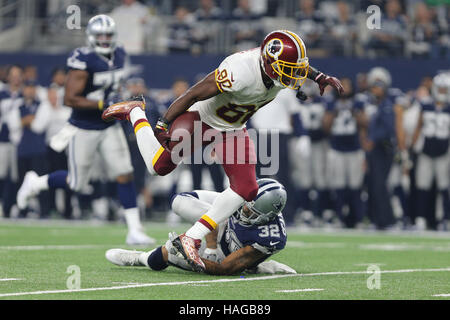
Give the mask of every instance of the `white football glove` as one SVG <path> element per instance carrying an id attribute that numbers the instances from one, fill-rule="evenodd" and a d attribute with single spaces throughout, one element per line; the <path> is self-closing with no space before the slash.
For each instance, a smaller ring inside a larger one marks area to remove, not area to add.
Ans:
<path id="1" fill-rule="evenodd" d="M 311 141 L 309 136 L 303 135 L 304 136 L 300 136 L 295 143 L 295 149 L 298 155 L 302 157 L 307 158 L 310 156 L 311 150 Z"/>
<path id="2" fill-rule="evenodd" d="M 213 262 L 219 263 L 219 264 L 223 261 L 224 257 L 221 251 L 217 249 L 207 248 L 206 247 L 202 255 L 202 258 L 209 260 Z"/>
<path id="3" fill-rule="evenodd" d="M 268 260 L 270 261 L 265 261 L 259 264 L 257 267 L 256 273 L 261 273 L 272 274 L 279 273 L 290 274 L 294 274 L 298 273 L 295 270 L 288 266 L 284 264 L 278 262 L 274 260 Z"/>
<path id="4" fill-rule="evenodd" d="M 193 271 L 192 267 L 189 264 L 184 258 L 182 254 L 177 251 L 173 246 L 172 241 L 178 237 L 178 236 L 175 232 L 171 232 L 170 234 L 169 232 L 169 240 L 166 241 L 165 247 L 168 252 L 168 260 L 169 264 L 182 269 L 190 271 Z"/>

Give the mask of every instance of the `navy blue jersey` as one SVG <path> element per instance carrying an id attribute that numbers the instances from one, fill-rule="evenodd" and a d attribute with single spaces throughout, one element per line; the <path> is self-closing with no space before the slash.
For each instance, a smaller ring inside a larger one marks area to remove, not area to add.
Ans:
<path id="1" fill-rule="evenodd" d="M 9 90 L 0 91 L 0 142 L 10 142 L 9 132 L 10 133 L 6 118 L 12 112 L 14 108 L 18 108 L 22 102 L 22 95 L 19 93 L 13 96 Z"/>
<path id="2" fill-rule="evenodd" d="M 445 107 L 439 108 L 434 104 L 430 103 L 425 103 L 421 105 L 423 120 L 422 133 L 424 137 L 423 153 L 431 157 L 438 157 L 446 154 L 449 146 L 450 130 L 450 105 L 447 104 Z"/>
<path id="3" fill-rule="evenodd" d="M 356 103 L 356 107 L 364 111 L 369 120 L 368 133 L 368 138 L 376 144 L 390 145 L 394 144 L 396 139 L 395 132 L 395 118 L 394 107 L 397 103 L 399 97 L 388 94 L 381 101 L 377 101 L 373 95 L 369 94 L 358 94 L 355 101 Z"/>
<path id="4" fill-rule="evenodd" d="M 264 225 L 249 225 L 243 224 L 238 220 L 238 216 L 236 213 L 228 219 L 224 233 L 220 241 L 220 245 L 223 253 L 226 257 L 231 253 L 249 245 L 269 256 L 281 250 L 285 247 L 287 239 L 287 235 L 285 227 L 285 223 L 281 213 L 275 219 Z"/>
<path id="5" fill-rule="evenodd" d="M 22 136 L 19 144 L 17 149 L 18 157 L 26 157 L 34 155 L 44 154 L 46 151 L 45 132 L 38 134 L 34 132 L 28 127 L 24 127 L 22 131 Z M 40 101 L 35 100 L 30 103 L 20 106 L 20 114 L 21 118 L 22 118 L 28 115 L 35 115 L 39 107 Z"/>
<path id="6" fill-rule="evenodd" d="M 109 59 L 96 53 L 92 48 L 85 47 L 75 49 L 67 60 L 67 66 L 71 69 L 88 71 L 89 75 L 86 85 L 83 91 L 82 95 L 88 99 L 97 100 L 102 100 L 106 103 L 110 98 L 116 94 L 123 80 L 125 79 L 126 73 L 124 68 L 126 63 L 127 57 L 125 50 L 121 47 L 117 47 Z M 104 122 L 101 118 L 102 111 L 98 110 L 86 110 L 74 108 L 70 117 L 69 122 L 75 126 L 83 129 L 96 130 L 102 130 L 114 124 L 114 121 L 110 122 Z"/>
<path id="7" fill-rule="evenodd" d="M 332 125 L 330 139 L 330 144 L 333 149 L 343 152 L 351 152 L 360 149 L 360 144 L 359 140 L 357 123 L 353 113 L 360 111 L 360 104 L 356 104 L 353 99 L 339 99 L 335 101 L 330 101 L 327 105 L 327 111 L 336 114 Z"/>
<path id="8" fill-rule="evenodd" d="M 322 127 L 322 122 L 326 107 L 326 103 L 324 99 L 319 97 L 314 97 L 311 101 L 307 100 L 304 104 L 305 104 L 308 110 L 309 116 L 308 133 L 312 142 L 316 142 L 321 140 L 325 138 L 325 134 Z"/>

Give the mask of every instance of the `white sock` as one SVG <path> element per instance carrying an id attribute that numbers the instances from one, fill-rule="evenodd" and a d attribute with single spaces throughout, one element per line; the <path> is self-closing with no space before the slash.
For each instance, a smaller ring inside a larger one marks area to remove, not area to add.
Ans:
<path id="1" fill-rule="evenodd" d="M 40 191 L 44 190 L 48 190 L 49 189 L 48 180 L 48 174 L 45 174 L 47 175 L 39 176 L 35 181 L 34 188 L 36 188 L 36 190 Z"/>
<path id="2" fill-rule="evenodd" d="M 157 248 L 154 249 L 148 252 L 144 252 L 140 254 L 139 258 L 139 262 L 144 265 L 148 267 L 149 267 L 148 263 L 148 259 L 152 252 L 156 250 Z"/>
<path id="3" fill-rule="evenodd" d="M 153 162 L 156 156 L 160 156 L 162 146 L 156 138 L 151 127 L 147 125 L 139 127 L 135 127 L 135 133 L 139 149 L 142 156 L 150 174 L 157 175 L 153 167 Z M 130 120 L 134 128 L 136 121 L 143 119 L 147 120 L 145 113 L 142 109 L 138 108 L 134 108 L 130 113 Z"/>
<path id="4" fill-rule="evenodd" d="M 199 220 L 207 221 L 205 223 L 214 229 L 216 229 L 219 224 L 227 219 L 237 210 L 242 206 L 245 201 L 244 199 L 230 188 L 228 188 L 217 196 L 214 201 L 211 207 L 186 233 L 186 235 L 192 238 L 197 239 L 201 239 L 212 230 L 203 223 Z"/>
<path id="5" fill-rule="evenodd" d="M 129 230 L 140 230 L 142 229 L 142 225 L 140 219 L 139 212 L 138 208 L 131 208 L 127 209 L 124 209 L 124 216 Z"/>

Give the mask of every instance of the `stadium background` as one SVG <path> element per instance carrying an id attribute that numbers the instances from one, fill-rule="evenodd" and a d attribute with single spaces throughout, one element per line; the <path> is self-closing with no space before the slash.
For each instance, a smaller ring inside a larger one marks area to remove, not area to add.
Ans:
<path id="1" fill-rule="evenodd" d="M 145 83 L 151 100 L 149 117 L 154 121 L 186 83 L 172 89 L 172 84 L 184 81 L 191 85 L 201 76 L 218 66 L 221 60 L 230 53 L 258 46 L 264 35 L 271 30 L 285 28 L 295 31 L 305 40 L 311 64 L 329 74 L 351 78 L 357 91 L 364 91 L 364 76 L 374 66 L 384 66 L 391 74 L 393 87 L 399 88 L 413 100 L 418 90 L 430 93 L 430 80 L 438 71 L 448 69 L 450 56 L 449 23 L 450 10 L 446 1 L 391 0 L 387 1 L 297 1 L 293 0 L 217 1 L 107 1 L 56 1 L 1 0 L 0 5 L 0 59 L 2 88 L 7 88 L 6 72 L 8 65 L 18 64 L 24 67 L 26 80 L 37 81 L 32 86 L 38 86 L 37 94 L 43 102 L 46 98 L 45 89 L 53 85 L 52 75 L 56 68 L 64 68 L 68 54 L 74 48 L 85 44 L 84 26 L 92 15 L 109 12 L 118 25 L 119 39 L 131 55 L 130 81 L 124 85 L 124 93 L 129 85 Z M 168 211 L 168 200 L 173 192 L 188 190 L 196 186 L 212 189 L 220 188 L 214 179 L 220 172 L 198 168 L 182 167 L 168 177 L 144 178 L 145 170 L 131 133 L 129 142 L 134 156 L 137 181 L 140 192 L 140 206 L 147 219 L 166 219 L 171 223 L 173 217 Z M 38 201 L 33 204 L 34 211 L 28 213 L 27 217 L 48 217 L 117 219 L 118 215 L 112 184 L 99 175 L 93 178 L 94 195 L 73 195 L 64 203 L 64 193 L 56 193 L 56 203 L 47 210 L 41 210 Z M 426 228 L 435 229 L 439 227 L 438 220 L 443 214 L 439 204 L 427 213 L 405 212 L 392 195 L 397 224 L 388 227 Z M 4 217 L 18 216 L 12 200 L 20 183 L 17 158 L 8 168 L 8 177 L 2 181 L 2 213 Z M 311 219 L 310 208 L 303 208 L 296 202 L 292 225 L 320 225 L 327 221 Z M 382 13 L 381 30 L 368 30 L 366 23 L 368 16 L 365 9 L 372 4 L 378 5 Z M 73 12 L 66 12 L 70 4 L 80 7 L 81 29 L 67 29 L 67 20 Z M 391 34 L 390 40 L 379 42 L 374 41 L 377 31 Z M 366 216 L 364 227 L 375 227 L 374 222 Z M 293 160 L 285 170 L 295 172 L 295 155 Z M 298 139 L 293 132 L 287 132 L 288 140 Z M 49 159 L 49 153 L 39 154 L 40 159 Z M 214 6 L 209 16 L 205 13 L 210 5 Z M 293 178 L 294 190 L 298 185 L 294 173 Z M 21 141 L 9 141 L 15 148 Z M 58 165 L 64 166 L 64 160 L 59 159 Z M 340 226 L 334 220 L 329 226 Z M 204 173 L 201 179 L 198 175 L 199 169 Z M 305 15 L 312 7 L 310 16 Z M 278 177 L 282 183 L 289 183 Z"/>

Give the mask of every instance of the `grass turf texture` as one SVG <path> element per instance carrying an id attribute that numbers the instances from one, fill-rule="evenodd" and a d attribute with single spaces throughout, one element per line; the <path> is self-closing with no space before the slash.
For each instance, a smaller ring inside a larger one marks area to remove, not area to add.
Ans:
<path id="1" fill-rule="evenodd" d="M 368 232 L 302 232 L 298 230 L 288 230 L 288 243 L 286 248 L 274 256 L 275 260 L 291 266 L 301 275 L 293 276 L 278 276 L 254 280 L 268 275 L 214 276 L 193 273 L 170 267 L 161 272 L 155 272 L 143 267 L 118 267 L 108 262 L 104 255 L 107 249 L 116 247 L 129 248 L 125 244 L 126 228 L 120 224 L 97 225 L 78 223 L 67 224 L 52 221 L 24 222 L 18 223 L 2 221 L 0 227 L 0 299 L 148 299 L 152 300 L 189 299 L 209 300 L 214 299 L 274 299 L 278 300 L 295 299 L 450 299 L 449 297 L 434 297 L 433 294 L 450 294 L 450 234 L 437 233 L 415 234 L 400 234 Z M 67 290 L 67 268 L 72 265 L 78 265 L 81 271 L 81 290 L 92 288 L 103 288 L 89 291 L 47 293 L 54 290 Z M 166 241 L 168 232 L 172 230 L 164 224 L 149 224 L 145 225 L 148 234 L 156 238 L 159 246 Z M 380 269 L 380 289 L 368 289 L 367 280 L 372 274 L 366 273 L 367 264 L 378 264 Z M 31 295 L 5 296 L 6 294 L 39 291 L 44 293 Z M 305 292 L 278 292 L 284 290 L 312 289 L 324 290 Z M 438 269 L 449 268 L 445 271 L 415 271 L 419 269 Z M 187 224 L 174 229 L 180 233 L 186 229 Z M 414 272 L 391 272 L 395 270 L 414 270 Z M 108 287 L 117 287 L 117 290 L 104 290 Z M 1 280 L 13 278 L 18 280 Z"/>

